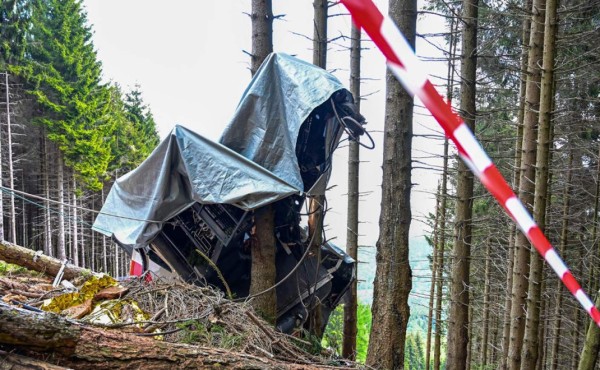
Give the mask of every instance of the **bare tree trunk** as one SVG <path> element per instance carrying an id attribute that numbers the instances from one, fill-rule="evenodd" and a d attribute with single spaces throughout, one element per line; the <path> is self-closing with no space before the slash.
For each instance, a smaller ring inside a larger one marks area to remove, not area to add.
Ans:
<path id="1" fill-rule="evenodd" d="M 525 110 L 525 99 L 527 75 L 528 46 L 525 44 L 529 42 L 531 25 L 531 18 L 527 16 L 523 19 L 522 34 L 520 73 L 519 111 L 518 112 L 513 179 L 513 189 L 519 189 L 520 185 L 520 170 L 522 153 L 523 133 L 523 125 Z M 511 322 L 510 317 L 512 302 L 512 290 L 515 256 L 515 245 L 517 230 L 515 225 L 511 223 L 508 241 L 508 261 L 506 282 L 507 292 L 505 300 L 504 311 L 502 345 L 502 353 L 500 365 L 500 369 L 505 370 L 508 365 L 507 361 L 508 357 Z M 532 5 L 532 0 L 527 0 L 526 5 L 526 9 L 530 9 Z"/>
<path id="2" fill-rule="evenodd" d="M 77 266 L 80 266 L 79 251 L 78 245 L 79 241 L 78 229 L 77 216 L 77 197 L 76 193 L 77 189 L 77 185 L 74 172 L 72 178 L 72 199 L 71 220 L 72 234 L 71 238 L 73 263 Z"/>
<path id="3" fill-rule="evenodd" d="M 327 45 L 328 39 L 327 32 L 328 0 L 314 0 L 313 6 L 314 10 L 314 22 L 313 45 L 313 63 L 321 68 L 326 69 L 327 53 Z"/>
<path id="4" fill-rule="evenodd" d="M 443 294 L 443 285 L 444 255 L 446 244 L 446 214 L 447 201 L 448 155 L 448 139 L 445 137 L 444 144 L 443 167 L 441 191 L 440 216 L 439 231 L 440 235 L 439 239 L 439 243 L 436 247 L 438 250 L 438 261 L 437 265 L 436 290 L 435 326 L 434 347 L 434 353 L 433 370 L 440 370 L 441 362 L 441 339 L 442 335 L 441 322 Z M 448 99 L 451 101 L 451 91 Z"/>
<path id="5" fill-rule="evenodd" d="M 90 263 L 89 263 L 91 271 L 96 271 L 96 237 L 94 232 L 90 230 L 90 240 L 91 248 L 90 259 Z M 91 209 L 95 211 L 95 204 L 96 194 L 92 194 L 92 204 Z M 91 219 L 89 224 L 93 224 L 94 220 L 94 213 L 92 212 L 90 214 Z"/>
<path id="6" fill-rule="evenodd" d="M 429 298 L 429 305 L 427 325 L 425 356 L 425 369 L 430 370 L 431 347 L 433 320 L 434 303 L 438 263 L 439 253 L 438 249 L 439 241 L 439 222 L 441 210 L 440 208 L 441 192 L 441 186 L 438 184 L 436 199 L 435 218 L 433 230 L 433 238 L 432 242 L 433 252 L 431 266 L 431 278 Z"/>
<path id="7" fill-rule="evenodd" d="M 101 270 L 105 273 L 108 273 L 108 266 L 107 255 L 108 251 L 107 244 L 107 239 L 105 235 L 103 233 L 102 238 L 102 266 L 103 270 Z M 102 204 L 104 204 L 105 200 L 105 196 L 104 183 L 101 192 Z"/>
<path id="8" fill-rule="evenodd" d="M 314 12 L 313 47 L 313 64 L 326 70 L 327 40 L 327 32 L 328 0 L 315 0 L 313 4 Z M 317 195 L 309 199 L 309 211 L 310 215 L 308 219 L 309 240 L 312 240 L 310 246 L 313 250 L 319 264 L 321 260 L 321 252 L 320 247 L 323 242 L 323 231 L 324 205 L 326 201 L 325 195 Z M 321 313 L 320 302 L 315 302 L 311 301 L 310 305 L 314 307 L 310 313 L 308 318 L 309 326 L 309 332 L 318 338 L 322 337 L 322 326 L 323 322 Z"/>
<path id="9" fill-rule="evenodd" d="M 438 258 L 436 284 L 436 297 L 435 320 L 434 353 L 433 370 L 440 370 L 441 362 L 442 308 L 443 294 L 443 282 L 444 278 L 443 274 L 445 261 L 444 257 L 446 245 L 446 219 L 447 211 L 448 189 L 447 183 L 448 177 L 448 154 L 449 146 L 448 139 L 444 137 L 443 154 L 443 162 L 441 192 L 439 232 L 439 243 L 436 247 L 438 250 Z M 457 37 L 454 36 L 458 26 L 458 22 L 452 17 L 450 27 L 451 35 L 450 39 L 448 63 L 447 76 L 448 85 L 447 90 L 447 99 L 450 105 L 453 99 L 454 77 L 455 68 L 454 63 L 454 56 L 456 55 L 457 41 Z"/>
<path id="10" fill-rule="evenodd" d="M 11 232 L 10 239 L 12 243 L 16 244 L 16 213 L 14 191 L 14 173 L 13 162 L 12 143 L 12 132 L 10 104 L 10 92 L 9 77 L 8 73 L 5 73 L 6 108 L 7 124 L 7 160 L 8 164 L 9 186 L 11 190 L 10 195 L 10 230 Z"/>
<path id="11" fill-rule="evenodd" d="M 534 0 L 532 10 L 533 17 L 531 23 L 530 46 L 528 58 L 528 69 L 526 89 L 526 106 L 523 125 L 523 137 L 519 197 L 523 203 L 530 211 L 534 202 L 535 182 L 535 170 L 537 143 L 536 126 L 538 122 L 538 116 L 540 96 L 540 62 L 542 57 L 544 13 L 545 0 Z M 515 245 L 515 260 L 513 274 L 511 317 L 511 324 L 508 359 L 508 368 L 512 370 L 520 369 L 521 357 L 525 328 L 526 300 L 527 296 L 530 256 L 529 243 L 524 233 L 518 233 Z"/>
<path id="12" fill-rule="evenodd" d="M 472 231 L 473 174 L 461 160 L 458 165 L 458 176 L 456 192 L 457 198 L 456 206 L 455 237 L 453 251 L 453 263 L 451 271 L 450 305 L 448 320 L 447 359 L 447 368 L 459 370 L 467 367 L 469 316 L 468 318 L 470 274 L 470 254 Z M 466 125 L 475 133 L 476 105 L 477 32 L 478 18 L 478 0 L 463 0 L 463 35 L 461 59 L 461 97 L 460 108 Z"/>
<path id="13" fill-rule="evenodd" d="M 42 164 L 44 187 L 44 194 L 46 199 L 44 202 L 45 209 L 44 210 L 44 253 L 49 256 L 54 256 L 52 245 L 52 225 L 49 199 L 51 199 L 50 187 L 49 172 L 50 157 L 51 153 L 50 148 L 48 148 L 45 130 L 43 130 L 42 133 L 42 160 Z"/>
<path id="14" fill-rule="evenodd" d="M 377 245 L 376 269 L 372 313 L 373 321 L 366 364 L 370 366 L 383 369 L 404 369 L 404 351 L 407 326 L 410 314 L 408 298 L 412 285 L 412 275 L 409 263 L 409 231 L 411 220 L 410 198 L 411 188 L 411 166 L 413 97 L 407 94 L 388 70 L 386 77 L 386 111 L 384 132 L 382 197 L 380 221 L 380 233 Z M 389 15 L 406 37 L 410 45 L 415 46 L 417 9 L 416 0 L 389 0 Z"/>
<path id="15" fill-rule="evenodd" d="M 252 258 L 250 295 L 258 293 L 274 286 L 276 281 L 276 268 L 275 259 L 276 249 L 274 215 L 274 209 L 271 204 L 255 212 L 255 219 L 257 242 L 251 249 Z M 252 49 L 251 72 L 253 76 L 265 59 L 273 50 L 273 42 L 272 37 L 273 29 L 273 17 L 271 0 L 252 0 Z M 261 316 L 270 323 L 275 324 L 277 313 L 276 291 L 272 289 L 266 293 L 253 298 L 252 305 Z"/>
<path id="16" fill-rule="evenodd" d="M 28 269 L 44 273 L 51 276 L 56 276 L 62 265 L 62 261 L 52 257 L 43 255 L 39 256 L 36 256 L 33 250 L 5 242 L 0 242 L 0 259 L 9 263 L 16 264 Z M 80 268 L 71 264 L 66 264 L 64 270 L 64 279 L 71 279 L 83 275 L 90 275 L 91 271 Z"/>
<path id="17" fill-rule="evenodd" d="M 252 43 L 251 66 L 251 73 L 253 77 L 266 57 L 273 51 L 273 25 L 272 0 L 252 0 L 252 11 L 251 15 L 252 31 Z"/>
<path id="18" fill-rule="evenodd" d="M 586 333 L 586 337 L 578 366 L 578 370 L 593 370 L 596 364 L 600 350 L 600 330 L 594 321 L 588 319 L 589 323 Z M 596 182 L 596 186 L 594 202 L 594 212 L 591 237 L 592 243 L 592 251 L 596 250 L 596 253 L 600 253 L 600 248 L 597 241 L 598 217 L 600 201 L 600 161 L 598 161 Z M 600 294 L 598 294 L 598 267 L 594 264 L 591 265 L 589 279 L 593 290 L 597 295 L 595 303 L 597 308 L 600 306 Z"/>
<path id="19" fill-rule="evenodd" d="M 66 251 L 65 236 L 65 216 L 64 199 L 65 201 L 64 192 L 64 165 L 62 155 L 59 150 L 56 154 L 57 166 L 57 188 L 59 205 L 58 218 L 58 246 L 57 244 L 58 251 L 58 255 L 59 259 L 63 260 L 67 259 Z"/>
<path id="20" fill-rule="evenodd" d="M 251 247 L 252 255 L 251 277 L 250 295 L 258 293 L 270 288 L 275 284 L 276 276 L 275 264 L 276 242 L 273 225 L 274 225 L 274 212 L 270 204 L 255 211 L 256 235 L 256 244 Z M 277 317 L 276 292 L 274 288 L 266 293 L 255 297 L 252 305 L 257 312 L 267 321 L 274 325 Z M 265 227 L 269 225 L 273 226 L 271 228 Z"/>
<path id="21" fill-rule="evenodd" d="M 573 152 L 570 148 L 569 157 L 569 164 L 567 170 L 567 177 L 564 190 L 563 197 L 562 222 L 560 241 L 558 252 L 562 255 L 569 241 L 569 232 L 570 194 L 572 176 Z M 562 319 L 561 315 L 562 303 L 562 294 L 563 284 L 559 279 L 556 286 L 556 298 L 554 304 L 554 317 L 556 318 L 554 331 L 552 336 L 553 340 L 551 351 L 550 353 L 551 369 L 556 370 L 558 366 L 558 356 L 560 340 Z"/>
<path id="22" fill-rule="evenodd" d="M 546 0 L 543 58 L 538 125 L 538 140 L 535 173 L 535 188 L 533 216 L 541 230 L 545 229 L 546 210 L 548 191 L 549 162 L 550 150 L 551 114 L 553 105 L 554 87 L 554 71 L 556 22 L 557 0 Z M 532 249 L 530 258 L 529 289 L 527 307 L 526 323 L 521 364 L 521 370 L 529 370 L 535 367 L 539 353 L 539 338 L 541 287 L 541 282 L 543 275 L 543 261 L 535 249 Z"/>
<path id="23" fill-rule="evenodd" d="M 358 142 L 350 139 L 349 144 L 348 173 L 348 195 L 347 218 L 347 233 L 346 250 L 349 256 L 358 262 L 359 204 L 359 164 L 360 166 L 359 146 Z M 344 327 L 342 351 L 342 355 L 351 360 L 356 360 L 357 315 L 357 280 L 354 280 L 348 292 L 348 300 L 344 307 Z M 350 76 L 350 91 L 354 98 L 355 104 L 358 110 L 360 109 L 360 84 L 361 30 L 353 24 L 351 28 Z"/>
<path id="24" fill-rule="evenodd" d="M 598 355 L 600 351 L 600 329 L 593 320 L 589 320 L 589 323 L 583 349 L 581 353 L 580 361 L 578 365 L 578 370 L 593 370 L 595 367 L 598 359 Z M 600 294 L 598 294 L 595 303 L 596 307 L 600 306 Z"/>
<path id="25" fill-rule="evenodd" d="M 489 317 L 490 295 L 490 261 L 491 257 L 490 252 L 490 247 L 491 241 L 489 237 L 486 242 L 485 257 L 484 288 L 483 299 L 483 318 L 482 341 L 480 357 L 481 367 L 482 369 L 486 369 L 487 365 L 487 361 L 489 326 Z"/>
<path id="26" fill-rule="evenodd" d="M 0 241 L 5 241 L 4 222 L 4 191 L 0 191 Z M 2 151 L 3 153 L 2 142 L 2 131 L 0 128 L 0 186 L 3 186 L 3 181 L 2 176 L 3 170 Z M 9 99 L 7 95 L 6 100 L 6 104 L 8 108 Z M 8 95 L 8 83 L 6 87 Z M 5 72 L 6 77 L 9 72 Z M 7 117 L 8 115 L 9 110 L 7 110 Z"/>

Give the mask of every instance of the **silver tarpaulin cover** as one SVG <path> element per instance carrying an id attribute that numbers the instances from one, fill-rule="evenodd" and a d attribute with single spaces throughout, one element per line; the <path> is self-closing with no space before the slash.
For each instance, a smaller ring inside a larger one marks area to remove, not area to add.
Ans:
<path id="1" fill-rule="evenodd" d="M 195 202 L 232 204 L 246 210 L 254 209 L 291 195 L 303 193 L 304 187 L 296 155 L 296 144 L 300 127 L 311 112 L 343 87 L 336 78 L 321 68 L 284 54 L 271 54 L 265 61 L 246 90 L 231 121 L 220 139 L 220 145 L 180 126 L 176 127 L 170 134 L 140 166 L 115 182 L 93 226 L 94 230 L 116 238 L 119 243 L 125 246 L 136 248 L 146 246 L 160 231 L 164 222 L 190 206 Z"/>
<path id="2" fill-rule="evenodd" d="M 322 69 L 311 64 L 285 54 L 271 53 L 263 63 L 245 92 L 238 106 L 234 117 L 225 130 L 220 140 L 221 143 L 274 173 L 296 187 L 303 189 L 303 184 L 296 156 L 296 144 L 301 125 L 314 109 L 329 99 L 334 92 L 343 89 L 343 85 L 333 75 Z"/>
<path id="3" fill-rule="evenodd" d="M 134 247 L 144 246 L 159 232 L 163 221 L 168 220 L 196 202 L 231 204 L 243 209 L 250 210 L 294 194 L 300 194 L 302 190 L 295 187 L 258 165 L 220 144 L 216 143 L 180 126 L 176 126 L 170 134 L 138 168 L 118 179 L 112 188 L 93 226 L 95 230 L 115 237 L 122 244 Z"/>

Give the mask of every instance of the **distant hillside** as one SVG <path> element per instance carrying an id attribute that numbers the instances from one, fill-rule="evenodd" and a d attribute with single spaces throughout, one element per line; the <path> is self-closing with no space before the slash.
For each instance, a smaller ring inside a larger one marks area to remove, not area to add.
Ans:
<path id="1" fill-rule="evenodd" d="M 409 324 L 409 331 L 425 331 L 426 327 L 427 312 L 429 304 L 429 295 L 431 276 L 429 259 L 432 252 L 432 248 L 423 237 L 410 239 L 410 244 L 409 259 L 412 271 L 413 280 L 411 294 L 409 298 L 409 303 L 411 310 L 411 316 Z M 373 282 L 376 270 L 376 260 L 375 258 L 376 250 L 375 246 L 360 246 L 358 253 L 359 264 L 358 265 L 358 296 L 360 301 L 367 304 L 371 304 L 373 295 Z"/>

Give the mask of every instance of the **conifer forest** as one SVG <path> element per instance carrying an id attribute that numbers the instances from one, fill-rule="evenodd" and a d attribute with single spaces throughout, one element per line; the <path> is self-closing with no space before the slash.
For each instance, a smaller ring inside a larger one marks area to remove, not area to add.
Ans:
<path id="1" fill-rule="evenodd" d="M 288 346 L 273 358 L 268 348 L 255 350 L 234 365 L 223 358 L 224 368 L 262 368 L 254 363 L 264 357 L 264 369 L 355 368 L 426 370 L 485 370 L 600 369 L 600 329 L 590 316 L 599 312 L 581 306 L 577 292 L 569 290 L 528 239 L 473 172 L 435 121 L 426 133 L 419 127 L 422 116 L 431 116 L 426 103 L 405 89 L 390 70 L 378 83 L 365 71 L 386 66 L 376 41 L 350 20 L 352 8 L 373 0 L 304 0 L 312 33 L 292 36 L 307 41 L 313 59 L 305 61 L 334 74 L 354 97 L 354 105 L 367 120 L 376 100 L 381 126 L 365 125 L 375 147 L 376 160 L 365 156 L 370 144 L 364 134 L 358 140 L 346 126 L 337 152 L 343 152 L 343 162 L 337 159 L 329 184 L 343 182 L 343 206 L 326 215 L 331 187 L 323 194 L 304 194 L 308 256 L 326 259 L 319 248 L 343 234 L 339 247 L 356 262 L 356 276 L 324 324 L 319 301 L 303 325 L 306 332 L 285 334 L 293 345 L 305 345 L 300 353 Z M 600 0 L 379 0 L 374 2 L 398 27 L 424 64 L 439 66 L 428 71 L 435 88 L 464 121 L 596 307 L 600 307 Z M 139 166 L 163 140 L 159 122 L 145 96 L 144 85 L 124 86 L 105 73 L 95 43 L 95 28 L 88 18 L 87 0 L 0 0 L 0 244 L 17 245 L 70 264 L 122 280 L 130 274 L 131 251 L 92 227 L 115 181 Z M 251 265 L 250 306 L 262 320 L 257 330 L 271 337 L 278 315 L 279 278 L 275 262 L 275 246 L 294 247 L 281 241 L 279 200 L 251 211 L 252 230 L 243 240 Z M 254 78 L 271 52 L 287 52 L 274 25 L 293 16 L 279 13 L 273 0 L 244 1 L 248 50 L 239 50 L 242 70 Z M 80 366 L 74 357 L 63 363 L 17 350 L 0 323 L 0 366 L 10 353 L 73 368 Z M 414 211 L 421 182 L 435 183 L 427 195 L 432 201 L 425 211 Z M 195 330 L 184 343 L 220 347 Z M 364 202 L 373 189 L 362 186 L 371 167 L 382 177 L 371 180 L 377 198 Z M 0 254 L 0 294 L 11 270 Z M 343 19 L 348 28 L 338 35 L 327 26 Z M 170 368 L 210 366 L 187 360 L 171 364 Z M 364 209 L 377 210 L 375 225 L 365 221 Z M 219 272 L 218 284 L 235 301 L 225 278 Z M 307 356 L 295 365 L 293 353 L 328 357 L 327 361 Z M 418 45 L 430 45 L 436 56 L 423 56 Z M 328 228 L 328 219 L 343 219 L 343 228 Z M 415 239 L 410 229 L 423 228 L 420 239 Z M 232 336 L 231 350 L 245 341 Z M 166 6 L 186 7 L 184 0 Z M 371 236 L 369 246 L 358 236 Z"/>

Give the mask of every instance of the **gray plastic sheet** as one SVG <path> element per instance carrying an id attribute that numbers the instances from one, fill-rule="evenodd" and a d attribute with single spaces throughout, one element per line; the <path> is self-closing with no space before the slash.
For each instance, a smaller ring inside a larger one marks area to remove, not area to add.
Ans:
<path id="1" fill-rule="evenodd" d="M 252 210 L 294 194 L 301 194 L 304 188 L 295 149 L 300 126 L 315 108 L 322 104 L 335 92 L 343 88 L 342 84 L 332 75 L 321 68 L 287 55 L 274 53 L 267 58 L 247 88 L 232 119 L 222 135 L 220 142 L 216 143 L 180 126 L 176 126 L 170 134 L 139 167 L 117 180 L 113 186 L 93 226 L 94 230 L 115 238 L 121 244 L 130 248 L 141 248 L 148 244 L 160 231 L 165 222 L 196 202 L 231 204 L 246 210 Z"/>
<path id="2" fill-rule="evenodd" d="M 110 236 L 114 236 L 121 244 L 133 247 L 143 247 L 156 236 L 162 227 L 164 221 L 168 220 L 196 202 L 231 204 L 246 210 L 251 210 L 291 195 L 301 193 L 301 189 L 296 188 L 267 170 L 220 144 L 211 141 L 180 126 L 176 126 L 171 133 L 138 168 L 117 180 L 111 190 L 100 213 L 94 222 L 93 229 Z"/>
<path id="3" fill-rule="evenodd" d="M 294 186 L 303 189 L 303 184 L 295 152 L 300 127 L 313 110 L 330 98 L 333 93 L 344 87 L 334 76 L 323 69 L 301 60 L 282 53 L 272 53 L 267 57 L 244 93 L 233 118 L 220 139 L 221 143 L 272 172 Z"/>

